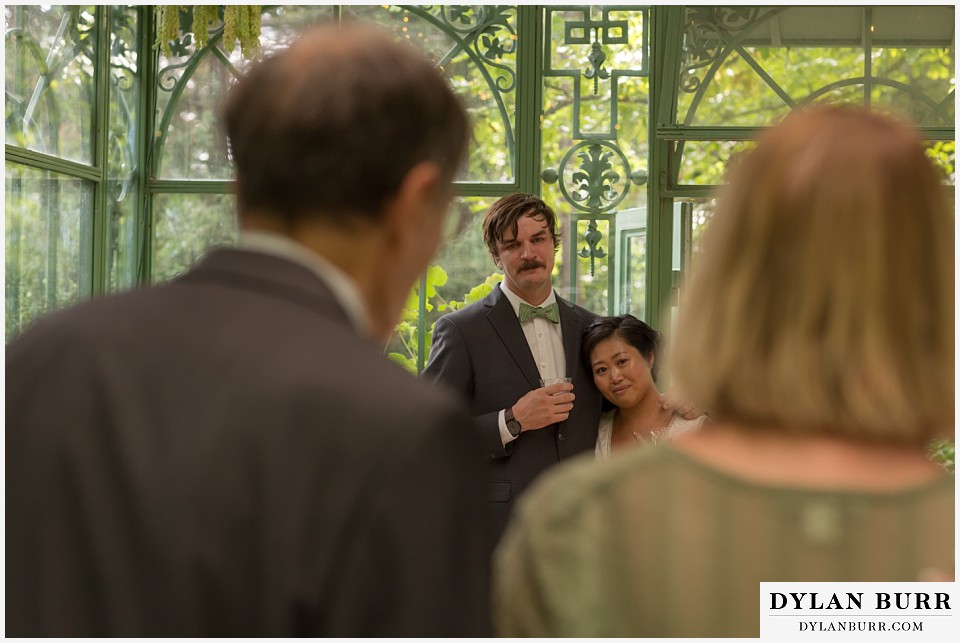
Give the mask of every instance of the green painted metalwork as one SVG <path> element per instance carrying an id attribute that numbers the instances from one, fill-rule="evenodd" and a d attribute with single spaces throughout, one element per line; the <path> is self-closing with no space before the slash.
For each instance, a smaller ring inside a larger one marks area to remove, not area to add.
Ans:
<path id="1" fill-rule="evenodd" d="M 518 27 L 518 42 L 517 73 L 519 79 L 532 78 L 518 88 L 516 123 L 517 140 L 516 159 L 517 166 L 516 183 L 516 191 L 540 195 L 541 144 L 542 138 L 541 130 L 543 90 L 539 74 L 543 63 L 542 50 L 539 44 L 544 40 L 544 25 L 542 8 L 525 5 L 517 7 Z"/>
<path id="2" fill-rule="evenodd" d="M 586 230 L 583 235 L 583 244 L 575 255 L 591 262 L 590 276 L 595 277 L 594 263 L 598 259 L 608 259 L 608 265 L 613 266 L 616 260 L 616 248 L 612 247 L 606 250 L 600 245 L 603 240 L 604 236 L 598 229 L 598 222 L 605 222 L 608 228 L 607 233 L 607 238 L 617 240 L 616 210 L 603 213 L 598 213 L 586 216 L 575 213 L 570 216 L 569 234 L 572 239 L 576 239 L 581 222 L 587 222 Z M 608 292 L 604 308 L 595 310 L 596 312 L 608 315 L 615 315 L 615 298 L 613 294 L 616 287 L 614 270 L 607 270 L 606 279 L 606 284 Z M 571 271 L 570 280 L 570 287 L 576 288 L 578 275 L 577 271 Z"/>
<path id="3" fill-rule="evenodd" d="M 650 119 L 650 142 L 649 173 L 652 179 L 648 184 L 648 206 L 646 276 L 646 321 L 658 327 L 669 309 L 673 293 L 672 266 L 672 223 L 673 195 L 667 195 L 669 159 L 673 143 L 658 137 L 657 131 L 661 124 L 676 123 L 677 98 L 683 24 L 683 7 L 658 7 L 654 13 L 653 30 L 653 62 L 651 74 L 651 105 L 655 106 L 656 112 Z M 665 382 L 667 374 L 663 373 L 661 377 Z"/>
<path id="4" fill-rule="evenodd" d="M 628 191 L 631 182 L 641 186 L 646 180 L 645 174 L 639 171 L 629 172 L 629 162 L 619 147 L 607 141 L 600 142 L 585 140 L 567 150 L 560 164 L 560 170 L 548 170 L 542 178 L 549 183 L 557 182 L 566 201 L 579 210 L 593 214 L 583 239 L 586 243 L 577 254 L 590 262 L 590 275 L 594 276 L 596 260 L 606 258 L 608 253 L 599 246 L 603 236 L 597 228 L 595 215 L 613 210 L 622 202 Z M 630 176 L 621 176 L 611 161 L 616 159 Z M 575 154 L 580 163 L 575 169 L 566 167 Z M 623 179 L 623 188 L 617 186 Z"/>
<path id="5" fill-rule="evenodd" d="M 626 48 L 631 46 L 627 20 L 610 20 L 610 12 L 640 12 L 643 16 L 643 25 L 648 24 L 649 8 L 641 6 L 620 6 L 600 7 L 601 19 L 593 18 L 593 8 L 581 6 L 550 6 L 545 9 L 545 23 L 550 25 L 554 13 L 573 12 L 581 14 L 580 20 L 568 20 L 564 22 L 564 45 L 589 45 L 591 50 L 588 59 L 592 64 L 590 69 L 553 69 L 554 45 L 548 38 L 544 40 L 544 66 L 543 73 L 545 77 L 567 77 L 573 80 L 573 139 L 617 140 L 618 102 L 617 84 L 621 77 L 640 77 L 649 75 L 645 62 L 648 58 L 647 28 L 642 29 L 640 48 L 643 63 L 640 69 L 616 69 L 609 71 L 601 68 L 607 57 L 601 45 L 619 45 Z M 581 128 L 580 107 L 581 101 L 580 76 L 593 80 L 594 93 L 598 92 L 599 79 L 609 79 L 611 84 L 609 113 L 609 126 L 606 132 L 583 132 Z"/>
<path id="6" fill-rule="evenodd" d="M 651 287 L 648 293 L 655 305 L 651 317 L 662 318 L 669 304 L 661 298 L 668 292 L 676 294 L 691 257 L 694 204 L 685 202 L 678 232 L 673 237 L 676 244 L 669 244 L 669 214 L 673 198 L 693 199 L 705 203 L 715 193 L 716 185 L 681 185 L 678 179 L 686 141 L 754 141 L 767 127 L 729 127 L 720 123 L 704 126 L 693 126 L 705 97 L 720 91 L 711 89 L 711 85 L 725 70 L 728 59 L 739 58 L 783 104 L 786 111 L 826 99 L 846 88 L 862 88 L 864 107 L 877 107 L 875 89 L 888 88 L 900 95 L 910 96 L 914 105 L 922 105 L 928 112 L 919 129 L 923 138 L 930 141 L 954 141 L 955 131 L 949 111 L 953 106 L 954 92 L 952 88 L 944 95 L 927 95 L 921 86 L 904 79 L 881 77 L 875 62 L 880 54 L 874 50 L 874 8 L 868 7 L 850 8 L 860 12 L 861 28 L 857 38 L 826 46 L 862 50 L 862 71 L 842 67 L 820 87 L 809 88 L 795 82 L 789 90 L 772 75 L 748 45 L 765 50 L 789 46 L 780 44 L 779 23 L 793 16 L 789 7 L 710 7 L 698 6 L 666 10 L 683 13 L 681 20 L 674 16 L 663 32 L 656 34 L 654 43 L 655 73 L 662 72 L 668 76 L 665 92 L 660 94 L 655 136 L 657 150 L 652 152 L 651 171 L 658 167 L 659 181 L 650 183 L 651 201 L 660 209 L 651 213 L 651 225 L 660 228 L 650 233 L 651 256 L 647 266 L 655 266 L 648 275 Z M 887 34 L 886 46 L 933 46 L 921 40 L 897 40 Z M 692 95 L 687 111 L 678 118 L 676 112 L 679 91 Z M 769 41 L 757 35 L 765 26 L 769 23 Z M 669 290 L 667 276 L 672 263 L 674 271 Z M 668 255 L 679 250 L 679 262 Z M 683 46 L 680 52 L 670 51 L 681 42 Z M 679 68 L 673 67 L 673 61 L 679 61 Z"/>
<path id="7" fill-rule="evenodd" d="M 462 181 L 456 183 L 454 187 L 455 191 L 458 196 L 488 196 L 497 197 L 506 195 L 514 192 L 518 190 L 522 191 L 533 192 L 530 190 L 526 190 L 522 187 L 518 187 L 515 183 L 492 183 L 470 182 Z M 523 152 L 523 145 L 518 151 L 518 159 L 524 158 L 519 152 Z M 518 161 L 518 167 L 523 167 L 521 163 Z"/>
<path id="8" fill-rule="evenodd" d="M 450 61 L 461 53 L 468 55 L 482 76 L 495 99 L 505 129 L 510 160 L 516 159 L 514 133 L 502 94 L 516 89 L 516 73 L 506 65 L 497 61 L 504 56 L 515 53 L 517 46 L 515 38 L 517 34 L 510 20 L 511 7 L 453 5 L 440 7 L 436 9 L 405 5 L 400 5 L 404 9 L 439 28 L 454 41 L 455 45 L 442 57 L 437 66 L 442 69 Z M 488 66 L 499 71 L 495 79 Z M 505 32 L 501 38 L 500 31 Z"/>
<path id="9" fill-rule="evenodd" d="M 644 185 L 647 180 L 647 171 L 633 167 L 619 144 L 619 82 L 622 77 L 648 77 L 650 8 L 643 6 L 586 7 L 581 6 L 551 6 L 544 9 L 545 35 L 543 39 L 543 77 L 567 79 L 572 85 L 571 145 L 564 152 L 556 167 L 549 167 L 541 173 L 541 179 L 548 184 L 557 184 L 565 203 L 578 212 L 585 212 L 589 216 L 571 215 L 568 238 L 575 239 L 579 233 L 579 220 L 587 221 L 580 248 L 574 249 L 577 242 L 571 241 L 569 247 L 574 256 L 588 262 L 589 277 L 593 278 L 597 272 L 597 261 L 605 259 L 608 278 L 606 304 L 607 312 L 613 314 L 616 286 L 613 280 L 617 249 L 616 244 L 603 248 L 603 235 L 598 225 L 599 220 L 608 220 L 610 239 L 616 240 L 616 210 L 627 195 L 631 184 Z M 581 80 L 591 81 L 593 95 L 600 95 L 600 81 L 609 83 L 609 95 L 604 112 L 608 123 L 605 130 L 585 131 L 582 125 L 581 101 Z M 560 48 L 580 47 L 585 51 L 586 66 L 561 68 L 555 67 L 556 51 Z M 627 68 L 608 68 L 609 55 L 628 48 L 639 54 L 640 64 Z M 578 261 L 572 261 L 568 275 L 569 287 L 574 294 L 578 292 Z M 557 20 L 562 20 L 562 39 L 554 43 L 551 37 L 552 27 Z M 632 33 L 631 21 L 621 16 L 640 15 L 639 35 Z"/>
<path id="10" fill-rule="evenodd" d="M 688 125 L 696 112 L 710 82 L 724 61 L 739 45 L 745 36 L 747 30 L 758 22 L 759 11 L 757 7 L 695 7 L 686 9 L 687 24 L 683 34 L 684 46 L 681 53 L 680 90 L 695 95 L 688 112 L 682 121 Z M 769 20 L 784 10 L 775 9 L 765 15 L 761 20 Z M 702 78 L 693 73 L 699 69 L 705 69 Z"/>
<path id="11" fill-rule="evenodd" d="M 873 72 L 874 51 L 873 36 L 873 8 L 862 7 L 860 46 L 864 53 L 863 74 L 843 77 L 828 83 L 804 96 L 798 97 L 790 96 L 744 48 L 743 43 L 760 24 L 789 15 L 789 7 L 771 8 L 762 15 L 758 7 L 691 7 L 686 9 L 686 22 L 680 81 L 681 90 L 695 96 L 682 120 L 683 124 L 691 124 L 712 80 L 731 54 L 736 53 L 747 62 L 773 91 L 791 108 L 813 102 L 836 89 L 851 86 L 862 86 L 864 90 L 864 106 L 871 107 L 873 87 L 886 86 L 908 94 L 932 108 L 935 113 L 942 115 L 943 109 L 954 99 L 952 90 L 946 98 L 938 99 L 927 95 L 920 89 L 908 83 L 875 76 Z M 697 70 L 703 70 L 702 77 Z"/>
<path id="12" fill-rule="evenodd" d="M 92 166 L 26 149 L 7 143 L 5 147 L 5 160 L 38 169 L 49 170 L 71 177 L 96 181 L 101 177 L 98 169 Z"/>
<path id="13" fill-rule="evenodd" d="M 756 140 L 768 127 L 695 127 L 679 125 L 657 125 L 656 130 L 657 138 L 673 141 L 695 140 L 700 141 L 735 141 Z M 923 140 L 936 141 L 954 141 L 954 128 L 942 127 L 917 127 L 917 131 Z"/>
<path id="14" fill-rule="evenodd" d="M 865 7 L 863 10 L 864 19 L 862 23 L 862 37 L 864 44 L 865 53 L 864 62 L 864 76 L 862 80 L 864 87 L 864 96 L 865 106 L 869 108 L 872 101 L 872 89 L 874 84 L 874 80 L 872 71 L 873 61 L 872 29 L 869 26 L 873 24 L 872 11 L 872 7 Z"/>
<path id="15" fill-rule="evenodd" d="M 158 192 L 180 194 L 230 194 L 233 190 L 233 181 L 225 180 L 213 180 L 209 179 L 201 181 L 185 179 L 181 180 L 165 179 L 154 179 L 149 182 L 149 189 L 153 192 Z"/>
<path id="16" fill-rule="evenodd" d="M 491 199 L 516 191 L 561 193 L 556 206 L 566 216 L 563 279 L 576 294 L 579 283 L 607 284 L 606 312 L 613 314 L 618 278 L 634 282 L 645 264 L 645 299 L 641 313 L 647 321 L 659 326 L 675 303 L 676 292 L 691 250 L 691 212 L 709 215 L 708 208 L 688 202 L 674 234 L 675 201 L 706 200 L 716 186 L 679 184 L 681 163 L 694 142 L 753 141 L 767 125 L 731 127 L 720 121 L 698 126 L 697 113 L 710 100 L 710 84 L 722 79 L 726 61 L 734 59 L 785 110 L 863 87 L 865 104 L 878 104 L 886 95 L 902 96 L 926 115 L 919 132 L 927 141 L 953 142 L 953 93 L 927 93 L 907 76 L 882 78 L 881 47 L 926 46 L 923 41 L 876 38 L 869 27 L 880 8 L 862 7 L 863 33 L 842 45 L 864 51 L 863 70 L 844 69 L 803 91 L 772 72 L 757 48 L 772 47 L 753 31 L 796 9 L 791 7 L 454 5 L 400 6 L 407 16 L 445 34 L 437 64 L 470 64 L 470 79 L 490 95 L 489 120 L 504 129 L 496 140 L 507 152 L 501 167 L 511 178 L 486 180 L 479 174 L 455 185 L 459 197 Z M 230 57 L 217 46 L 222 35 L 215 31 L 207 48 L 198 52 L 180 43 L 171 65 L 155 49 L 154 7 L 102 7 L 96 9 L 93 22 L 77 27 L 92 30 L 79 46 L 94 63 L 92 157 L 89 163 L 62 158 L 58 130 L 51 133 L 41 149 L 27 150 L 27 143 L 8 135 L 5 147 L 7 163 L 84 181 L 94 187 L 93 236 L 79 240 L 93 271 L 85 296 L 109 291 L 113 213 L 125 199 L 136 199 L 134 241 L 123 249 L 134 261 L 137 282 L 150 283 L 153 270 L 156 202 L 168 196 L 230 194 L 233 183 L 222 174 L 216 179 L 161 178 L 160 170 L 185 89 L 201 65 L 210 62 L 238 76 Z M 40 82 L 21 97 L 7 95 L 7 108 L 29 123 L 39 115 L 57 122 L 68 117 L 51 82 L 77 52 L 54 50 L 30 41 L 30 35 L 8 30 L 5 38 L 24 38 L 24 54 L 40 72 Z M 649 122 L 646 152 L 633 152 L 621 132 L 622 89 L 639 78 L 648 78 Z M 556 149 L 543 150 L 543 142 L 559 138 L 542 130 L 550 79 L 572 84 L 572 101 L 561 114 L 570 132 Z M 131 11 L 137 20 L 136 69 L 123 70 L 115 59 L 112 16 Z M 416 363 L 423 369 L 430 333 L 424 276 L 419 297 Z M 114 109 L 124 111 L 130 132 L 110 132 Z M 632 264 L 629 248 L 646 239 L 645 263 Z M 639 228 L 642 203 L 630 185 L 646 188 L 646 223 Z M 137 93 L 120 91 L 124 73 L 137 76 Z M 52 32 L 71 24 L 65 13 L 86 10 L 72 7 L 53 21 Z M 57 221 L 50 221 L 49 250 L 55 258 Z M 332 11 L 335 21 L 350 15 L 350 8 L 337 5 Z M 20 252 L 13 230 L 8 233 L 8 254 Z M 110 173 L 120 156 L 128 173 Z M 640 55 L 627 65 L 622 54 L 637 50 Z M 53 261 L 47 268 L 53 285 L 57 277 Z M 7 187 L 13 196 L 19 188 L 15 177 Z M 55 186 L 44 199 L 58 200 Z M 952 54 L 952 41 L 940 44 Z M 628 211 L 627 225 L 617 217 Z M 560 56 L 560 48 L 575 54 Z"/>
<path id="17" fill-rule="evenodd" d="M 96 11 L 96 53 L 94 69 L 94 79 L 95 93 L 93 101 L 95 115 L 94 126 L 93 165 L 100 169 L 100 176 L 95 188 L 92 239 L 87 244 L 81 235 L 81 251 L 85 254 L 89 251 L 89 257 L 84 257 L 92 265 L 90 291 L 94 295 L 107 292 L 108 278 L 109 242 L 110 222 L 109 217 L 108 154 L 110 147 L 110 128 L 108 111 L 110 107 L 110 44 L 108 35 L 110 31 L 111 7 L 99 6 Z"/>
<path id="18" fill-rule="evenodd" d="M 153 164 L 150 168 L 150 176 L 154 177 L 159 175 L 162 163 L 164 146 L 171 121 L 178 105 L 179 100 L 193 75 L 207 56 L 212 56 L 218 59 L 235 77 L 239 77 L 240 73 L 217 45 L 222 40 L 222 31 L 211 37 L 208 45 L 183 62 L 173 64 L 159 70 L 157 74 L 157 86 L 159 90 L 170 92 L 170 97 L 167 106 L 160 118 L 155 131 L 155 140 L 153 146 L 154 154 L 152 158 Z M 183 70 L 179 77 L 174 76 L 179 69 Z"/>
<path id="19" fill-rule="evenodd" d="M 142 79 L 140 85 L 139 117 L 135 137 L 138 145 L 135 171 L 138 205 L 136 219 L 136 229 L 138 241 L 135 282 L 139 285 L 149 282 L 152 271 L 153 245 L 153 203 L 148 187 L 150 179 L 148 168 L 152 167 L 151 160 L 153 149 L 151 143 L 153 139 L 157 90 L 153 78 L 153 71 L 158 67 L 158 49 L 153 45 L 156 28 L 155 20 L 156 14 L 152 6 L 138 8 L 138 61 L 141 61 Z"/>
<path id="20" fill-rule="evenodd" d="M 597 230 L 597 223 L 595 219 L 591 219 L 584 235 L 584 239 L 587 245 L 583 246 L 577 255 L 590 261 L 590 275 L 595 276 L 595 260 L 605 258 L 607 254 L 600 245 L 603 235 Z"/>

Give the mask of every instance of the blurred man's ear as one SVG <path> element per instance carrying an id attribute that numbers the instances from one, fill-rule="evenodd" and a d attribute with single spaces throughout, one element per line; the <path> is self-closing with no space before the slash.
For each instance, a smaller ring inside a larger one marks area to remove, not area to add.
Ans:
<path id="1" fill-rule="evenodd" d="M 452 187 L 443 178 L 443 173 L 435 162 L 425 161 L 416 165 L 407 172 L 396 192 L 386 203 L 384 215 L 388 225 L 398 226 L 406 230 L 416 230 L 434 224 L 442 226 L 444 216 L 452 196 Z"/>
<path id="2" fill-rule="evenodd" d="M 381 251 L 390 256 L 392 276 L 397 278 L 399 288 L 410 288 L 418 275 L 425 269 L 439 247 L 446 214 L 453 196 L 453 188 L 437 164 L 428 160 L 416 165 L 408 171 L 394 195 L 387 201 L 381 214 L 381 222 L 384 245 Z M 409 283 L 405 283 L 409 276 Z"/>
<path id="3" fill-rule="evenodd" d="M 394 195 L 384 204 L 375 234 L 379 237 L 376 255 L 369 260 L 376 264 L 377 279 L 374 285 L 379 324 L 375 334 L 385 341 L 389 338 L 390 331 L 399 320 L 408 295 L 416 280 L 425 270 L 439 247 L 446 213 L 453 195 L 452 185 L 446 180 L 439 166 L 432 162 L 421 162 L 413 167 L 404 177 Z"/>

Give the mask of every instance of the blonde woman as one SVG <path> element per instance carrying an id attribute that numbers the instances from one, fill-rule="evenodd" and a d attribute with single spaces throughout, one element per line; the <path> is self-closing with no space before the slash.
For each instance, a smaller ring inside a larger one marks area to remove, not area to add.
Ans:
<path id="1" fill-rule="evenodd" d="M 926 447 L 933 436 L 953 435 L 954 280 L 953 222 L 943 189 L 913 130 L 895 120 L 861 110 L 823 107 L 795 113 L 761 137 L 757 147 L 739 162 L 722 194 L 678 319 L 672 369 L 678 390 L 712 415 L 709 429 L 603 462 L 581 459 L 547 474 L 524 499 L 498 553 L 495 614 L 500 634 L 547 636 L 759 636 L 760 581 L 911 581 L 954 577 L 954 487 L 952 478 L 926 456 Z"/>

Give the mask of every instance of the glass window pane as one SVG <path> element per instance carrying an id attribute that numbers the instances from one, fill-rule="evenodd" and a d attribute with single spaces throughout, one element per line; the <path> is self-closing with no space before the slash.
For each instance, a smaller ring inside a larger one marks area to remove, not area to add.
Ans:
<path id="1" fill-rule="evenodd" d="M 264 11 L 262 15 L 261 46 L 264 53 L 272 52 L 287 46 L 305 30 L 314 25 L 323 21 L 333 19 L 335 15 L 333 5 L 283 5 L 273 7 Z"/>
<path id="2" fill-rule="evenodd" d="M 874 88 L 871 96 L 872 104 L 883 107 L 903 116 L 920 125 L 954 127 L 955 107 L 953 92 L 955 80 L 954 65 L 954 51 L 952 47 L 933 48 L 929 47 L 895 48 L 878 48 L 873 51 L 873 63 Z"/>
<path id="3" fill-rule="evenodd" d="M 209 249 L 215 246 L 233 245 L 237 237 L 237 228 L 234 210 L 234 200 L 231 195 L 209 194 L 162 194 L 156 196 L 154 208 L 155 218 L 153 278 L 155 282 L 167 280 L 187 270 Z"/>
<path id="4" fill-rule="evenodd" d="M 637 8 L 567 6 L 546 8 L 547 41 L 544 51 L 542 129 L 542 197 L 556 210 L 564 237 L 558 258 L 555 285 L 561 295 L 599 314 L 609 314 L 621 309 L 627 298 L 621 287 L 625 272 L 616 256 L 626 248 L 617 230 L 631 212 L 642 212 L 645 218 L 650 93 L 646 59 L 647 13 Z"/>
<path id="5" fill-rule="evenodd" d="M 625 270 L 620 284 L 621 296 L 618 314 L 631 314 L 641 319 L 645 319 L 646 277 L 646 235 L 642 233 L 632 233 L 625 238 Z"/>
<path id="6" fill-rule="evenodd" d="M 157 83 L 157 129 L 155 141 L 158 161 L 157 176 L 164 179 L 232 179 L 232 167 L 219 126 L 218 111 L 221 100 L 237 77 L 252 63 L 244 58 L 237 41 L 226 46 L 216 36 L 207 48 L 198 52 L 192 47 L 172 46 L 171 57 L 165 56 L 161 50 Z M 261 45 L 263 56 L 289 45 L 302 30 L 315 23 L 333 17 L 333 8 L 329 6 L 281 6 L 271 8 L 262 15 Z"/>
<path id="7" fill-rule="evenodd" d="M 682 155 L 679 167 L 680 173 L 677 181 L 677 185 L 719 185 L 725 182 L 725 174 L 728 164 L 739 155 L 755 147 L 756 141 L 684 141 L 680 151 Z"/>
<path id="8" fill-rule="evenodd" d="M 618 259 L 615 263 L 616 269 L 615 281 L 617 288 L 613 310 L 615 314 L 631 314 L 646 321 L 646 238 L 647 212 L 645 207 L 618 211 L 616 220 Z"/>
<path id="9" fill-rule="evenodd" d="M 689 201 L 691 205 L 691 230 L 690 235 L 691 247 L 689 252 L 691 263 L 695 263 L 702 250 L 702 243 L 703 235 L 713 217 L 717 204 L 716 199 L 712 198 L 706 199 L 694 199 Z M 689 271 L 690 266 L 684 266 L 685 270 Z"/>
<path id="10" fill-rule="evenodd" d="M 93 96 L 93 62 L 96 46 L 95 7 L 47 5 L 31 6 L 5 5 L 5 73 L 6 143 L 87 164 L 93 161 L 92 133 L 95 104 Z"/>
<path id="11" fill-rule="evenodd" d="M 515 170 L 514 133 L 516 71 L 515 9 L 489 6 L 463 7 L 407 7 L 374 5 L 341 7 L 345 18 L 375 22 L 422 50 L 441 67 L 465 103 L 474 129 L 474 150 L 458 181 L 512 182 Z M 156 144 L 160 150 L 158 176 L 165 179 L 230 179 L 231 169 L 223 139 L 217 127 L 217 104 L 239 73 L 250 63 L 241 57 L 238 48 L 228 54 L 211 51 L 195 53 L 190 48 L 175 48 L 170 58 L 161 55 L 158 83 L 157 128 Z M 333 16 L 332 7 L 284 6 L 273 8 L 264 14 L 261 41 L 265 53 L 287 45 L 302 29 Z"/>
<path id="12" fill-rule="evenodd" d="M 218 120 L 218 108 L 221 100 L 239 72 L 232 64 L 226 63 L 208 49 L 190 58 L 168 60 L 161 55 L 157 97 L 157 128 L 154 143 L 159 160 L 158 177 L 165 179 L 231 179 L 233 169 L 228 157 L 225 141 L 220 132 Z"/>
<path id="13" fill-rule="evenodd" d="M 77 301 L 91 293 L 93 185 L 88 182 L 7 162 L 5 184 L 5 226 L 6 278 L 5 305 L 6 319 L 5 338 L 9 340 L 39 315 Z"/>

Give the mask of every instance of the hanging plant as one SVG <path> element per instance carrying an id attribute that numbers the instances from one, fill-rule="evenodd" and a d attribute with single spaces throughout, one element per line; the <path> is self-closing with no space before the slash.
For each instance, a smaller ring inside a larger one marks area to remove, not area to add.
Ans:
<path id="1" fill-rule="evenodd" d="M 221 46 L 228 54 L 234 50 L 238 40 L 244 57 L 251 58 L 260 50 L 261 18 L 261 5 L 255 5 L 157 5 L 156 10 L 158 28 L 156 45 L 160 46 L 165 55 L 169 57 L 175 52 L 179 55 L 187 55 L 185 34 L 193 33 L 192 41 L 197 50 L 205 47 L 212 36 L 222 32 Z"/>

